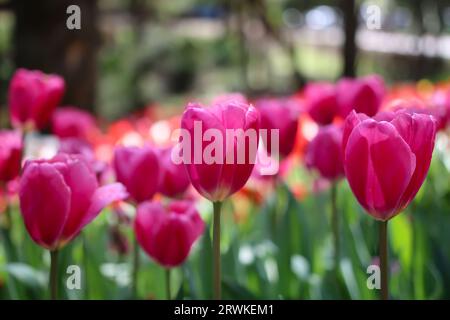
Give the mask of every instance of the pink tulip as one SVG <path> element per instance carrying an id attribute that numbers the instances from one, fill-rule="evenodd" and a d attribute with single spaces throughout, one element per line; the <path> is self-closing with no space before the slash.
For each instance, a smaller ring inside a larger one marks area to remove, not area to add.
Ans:
<path id="1" fill-rule="evenodd" d="M 115 201 L 122 200 L 128 196 L 122 184 L 115 184 L 99 187 L 95 175 L 81 157 L 60 154 L 49 160 L 28 161 L 25 165 L 20 184 L 19 194 L 21 211 L 26 228 L 32 239 L 38 244 L 50 250 L 55 250 L 60 248 L 77 236 L 81 230 L 99 214 L 103 208 Z"/>
<path id="2" fill-rule="evenodd" d="M 299 108 L 293 99 L 261 99 L 255 102 L 255 107 L 259 110 L 261 118 L 260 129 L 267 129 L 267 150 L 270 155 L 271 153 L 271 130 L 275 129 L 279 130 L 279 151 L 281 156 L 285 157 L 289 155 L 293 148 L 296 139 L 298 123 Z"/>
<path id="3" fill-rule="evenodd" d="M 372 116 L 376 114 L 380 108 L 385 91 L 383 79 L 376 75 L 373 75 L 355 79 L 345 78 L 339 81 L 337 85 L 337 93 L 338 91 L 337 99 L 341 116 L 345 118 L 352 110 L 354 110 L 359 113 L 363 113 Z"/>
<path id="4" fill-rule="evenodd" d="M 161 167 L 161 175 L 160 192 L 168 197 L 175 197 L 184 193 L 188 188 L 190 184 L 189 178 L 187 174 L 186 169 L 183 164 L 175 164 L 171 156 L 173 150 L 172 146 L 168 148 L 164 148 L 159 151 L 159 156 Z"/>
<path id="5" fill-rule="evenodd" d="M 15 131 L 10 131 L 2 130 L 0 133 L 0 185 L 8 182 L 14 179 L 19 175 L 21 166 L 22 148 L 22 139 L 21 134 Z"/>
<path id="6" fill-rule="evenodd" d="M 54 110 L 59 104 L 65 89 L 65 82 L 60 76 L 54 75 L 49 75 L 45 74 L 40 71 L 32 71 L 24 69 L 18 69 L 15 73 L 11 81 L 9 89 L 9 102 L 11 121 L 14 127 L 19 127 L 27 129 L 41 129 L 46 126 Z"/>
<path id="7" fill-rule="evenodd" d="M 136 237 L 138 242 L 145 252 L 163 266 L 169 268 L 178 266 L 184 262 L 188 256 L 192 246 L 204 231 L 204 223 L 194 206 L 193 202 L 183 201 L 176 201 L 171 203 L 166 207 L 159 203 L 146 202 L 139 205 L 134 225 Z"/>
<path id="8" fill-rule="evenodd" d="M 343 139 L 344 161 L 345 172 L 350 186 L 360 204 L 373 216 L 379 220 L 386 221 L 405 209 L 415 196 L 423 183 L 429 168 L 433 151 L 436 131 L 435 120 L 429 115 L 413 113 L 402 111 L 381 113 L 372 118 L 352 111 L 346 120 Z"/>
<path id="9" fill-rule="evenodd" d="M 151 146 L 146 146 L 141 148 L 135 147 L 117 147 L 115 150 L 113 164 L 117 180 L 123 184 L 127 189 L 133 201 L 140 203 L 151 199 L 158 190 L 161 176 L 161 170 L 157 152 Z"/>
<path id="10" fill-rule="evenodd" d="M 320 174 L 323 177 L 330 180 L 334 180 L 339 178 L 344 175 L 344 171 L 342 157 L 342 129 L 335 125 L 329 125 L 320 128 L 318 133 L 309 144 L 306 151 L 305 160 L 307 167 L 311 169 L 316 169 Z"/>
<path id="11" fill-rule="evenodd" d="M 187 150 L 183 150 L 183 152 L 189 151 L 190 156 L 183 155 L 184 160 L 191 183 L 201 195 L 212 201 L 221 201 L 238 191 L 244 186 L 251 174 L 255 163 L 256 151 L 259 140 L 258 132 L 259 128 L 259 113 L 254 107 L 234 101 L 229 101 L 222 104 L 217 104 L 210 108 L 204 108 L 199 105 L 190 103 L 187 107 L 182 117 L 181 128 L 189 135 L 190 139 Z M 197 136 L 194 131 L 195 124 L 200 124 L 204 135 L 210 129 L 215 129 L 220 134 L 222 142 L 219 146 L 220 152 L 217 161 L 209 162 L 203 158 L 212 141 L 207 141 L 201 136 Z M 244 132 L 254 132 L 253 139 L 246 139 L 244 144 L 242 139 L 227 139 L 226 129 L 236 133 L 240 130 Z M 225 158 L 228 153 L 234 155 L 228 157 L 230 161 Z M 238 155 L 245 155 L 239 162 Z M 183 137 L 182 145 L 186 144 Z M 198 156 L 199 162 L 195 161 Z"/>
<path id="12" fill-rule="evenodd" d="M 60 138 L 76 138 L 80 139 L 89 140 L 90 137 L 97 132 L 97 128 L 96 121 L 95 117 L 88 112 L 74 107 L 61 107 L 56 110 L 53 115 L 52 120 L 52 125 L 53 133 Z"/>
<path id="13" fill-rule="evenodd" d="M 304 96 L 306 100 L 306 107 L 308 111 L 311 118 L 316 122 L 321 125 L 326 125 L 332 123 L 335 117 L 339 115 L 339 106 L 337 100 L 337 92 L 335 87 L 333 84 L 324 82 L 317 82 L 315 83 L 311 83 L 307 85 L 304 91 Z"/>

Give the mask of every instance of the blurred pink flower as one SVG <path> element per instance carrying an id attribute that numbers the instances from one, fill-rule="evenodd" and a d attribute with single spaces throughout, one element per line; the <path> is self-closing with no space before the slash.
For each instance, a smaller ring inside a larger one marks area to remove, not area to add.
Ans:
<path id="1" fill-rule="evenodd" d="M 22 136 L 18 131 L 13 131 L 1 130 L 0 133 L 0 184 L 5 184 L 10 181 L 14 179 L 19 176 L 21 165 L 21 161 L 23 149 L 22 140 Z"/>
<path id="2" fill-rule="evenodd" d="M 310 143 L 307 148 L 305 156 L 305 162 L 308 168 L 317 170 L 322 177 L 332 180 L 340 178 L 344 173 L 342 157 L 342 128 L 335 125 L 327 125 L 319 128 L 319 132 Z"/>
<path id="3" fill-rule="evenodd" d="M 51 117 L 54 110 L 60 102 L 65 89 L 65 82 L 60 76 L 54 75 L 48 75 L 36 70 L 17 69 L 11 80 L 9 88 L 9 104 L 11 121 L 14 127 L 19 127 L 25 129 L 41 129 L 47 125 Z"/>
<path id="4" fill-rule="evenodd" d="M 161 167 L 156 149 L 149 146 L 145 146 L 141 148 L 137 147 L 124 147 L 118 146 L 115 150 L 114 154 L 113 165 L 116 175 L 117 181 L 121 182 L 126 188 L 129 193 L 132 200 L 139 203 L 149 200 L 153 197 L 158 190 L 161 177 Z"/>
<path id="5" fill-rule="evenodd" d="M 366 77 L 356 78 L 344 78 L 339 81 L 337 85 L 337 100 L 339 107 L 341 116 L 344 118 L 353 110 L 359 113 L 364 113 L 370 116 L 375 115 L 378 111 L 380 109 L 385 92 L 384 81 L 379 75 L 371 75 Z"/>
<path id="6" fill-rule="evenodd" d="M 255 102 L 255 107 L 259 110 L 261 119 L 260 124 L 260 129 L 267 129 L 267 145 L 266 147 L 269 154 L 271 154 L 271 129 L 279 129 L 279 151 L 281 156 L 285 157 L 289 155 L 293 149 L 296 140 L 298 124 L 298 120 L 300 109 L 295 100 L 287 98 L 267 98 L 263 99 L 260 99 Z"/>
<path id="7" fill-rule="evenodd" d="M 98 133 L 98 130 L 95 117 L 88 112 L 81 109 L 68 106 L 70 107 L 61 107 L 56 110 L 53 115 L 52 120 L 52 125 L 53 133 L 60 138 L 76 138 L 85 140 L 89 141 L 92 136 Z"/>
<path id="8" fill-rule="evenodd" d="M 161 167 L 161 171 L 160 192 L 166 196 L 171 197 L 175 197 L 183 194 L 188 188 L 190 184 L 189 178 L 187 174 L 185 166 L 182 164 L 175 164 L 171 156 L 174 147 L 168 147 L 158 150 Z"/>
<path id="9" fill-rule="evenodd" d="M 204 223 L 197 211 L 193 203 L 189 201 L 173 201 L 166 208 L 160 203 L 145 202 L 139 205 L 134 225 L 135 232 L 137 240 L 146 253 L 164 267 L 169 268 L 178 266 L 184 262 L 188 256 L 192 246 L 204 231 Z"/>
<path id="10" fill-rule="evenodd" d="M 304 91 L 304 96 L 305 100 L 306 108 L 311 118 L 316 122 L 321 125 L 326 125 L 332 123 L 336 116 L 338 116 L 340 112 L 338 103 L 337 98 L 337 91 L 335 85 L 331 83 L 323 82 L 314 82 L 307 85 Z"/>

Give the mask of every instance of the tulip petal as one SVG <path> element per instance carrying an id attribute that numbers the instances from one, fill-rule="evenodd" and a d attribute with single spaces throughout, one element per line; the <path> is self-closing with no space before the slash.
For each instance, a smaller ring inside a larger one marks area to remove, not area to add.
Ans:
<path id="1" fill-rule="evenodd" d="M 417 114 L 399 113 L 397 117 L 391 122 L 405 141 L 410 147 L 416 158 L 416 168 L 413 176 L 401 200 L 403 209 L 414 198 L 424 181 L 430 165 L 433 151 L 436 132 L 436 123 L 432 116 L 423 114 Z"/>
<path id="2" fill-rule="evenodd" d="M 227 150 L 233 150 L 234 160 L 232 164 L 224 163 L 221 175 L 219 191 L 216 197 L 221 201 L 242 188 L 249 178 L 253 170 L 256 159 L 256 154 L 258 146 L 259 138 L 258 132 L 260 119 L 259 118 L 259 112 L 252 106 L 246 109 L 243 115 L 243 126 L 235 129 L 242 129 L 243 136 L 239 135 L 239 131 L 235 131 L 236 135 L 241 136 L 241 139 L 246 143 L 240 143 L 238 138 L 235 137 L 233 141 L 226 141 L 227 146 Z M 245 156 L 244 161 L 239 161 L 239 154 L 244 154 Z M 253 146 L 254 155 L 250 153 Z M 250 138 L 244 137 L 247 132 Z"/>
<path id="3" fill-rule="evenodd" d="M 71 208 L 62 236 L 65 239 L 69 238 L 73 235 L 75 231 L 79 229 L 80 224 L 89 208 L 91 204 L 91 199 L 98 187 L 98 184 L 96 176 L 91 170 L 89 166 L 79 157 L 71 156 L 65 161 L 63 166 L 58 166 L 64 177 L 65 182 L 69 187 L 71 191 Z"/>
<path id="4" fill-rule="evenodd" d="M 358 125 L 363 121 L 370 118 L 368 116 L 362 113 L 356 113 L 353 109 L 347 117 L 345 121 L 343 132 L 342 141 L 342 150 L 345 150 L 347 145 L 348 139 L 354 128 Z"/>
<path id="5" fill-rule="evenodd" d="M 76 237 L 83 228 L 97 217 L 100 212 L 107 206 L 117 201 L 125 200 L 129 196 L 125 188 L 122 184 L 118 183 L 114 183 L 109 185 L 103 186 L 97 189 L 93 195 L 91 199 L 91 203 L 89 208 L 85 214 L 76 226 L 72 229 L 66 231 L 70 231 L 70 233 L 65 234 L 64 241 L 67 242 Z"/>
<path id="6" fill-rule="evenodd" d="M 26 227 L 31 237 L 35 242 L 44 247 L 50 249 L 54 249 L 57 245 L 68 217 L 71 203 L 71 191 L 65 182 L 62 174 L 55 168 L 51 165 L 46 163 L 31 163 L 27 164 L 21 179 L 20 188 L 20 203 L 23 219 Z"/>
<path id="7" fill-rule="evenodd" d="M 117 201 L 125 200 L 128 196 L 126 189 L 121 183 L 115 183 L 107 185 L 101 187 L 96 190 L 91 199 L 91 204 L 84 219 L 82 220 L 80 229 L 90 222 L 106 207 Z"/>

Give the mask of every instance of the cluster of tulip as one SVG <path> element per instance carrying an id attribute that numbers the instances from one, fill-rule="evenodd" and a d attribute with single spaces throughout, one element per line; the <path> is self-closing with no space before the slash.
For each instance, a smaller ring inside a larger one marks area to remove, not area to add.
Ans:
<path id="1" fill-rule="evenodd" d="M 148 127 L 148 117 L 141 117 L 134 130 L 129 130 L 128 122 L 120 121 L 110 126 L 108 135 L 102 134 L 93 115 L 73 107 L 58 107 L 64 92 L 64 80 L 59 76 L 19 69 L 12 78 L 9 91 L 10 120 L 14 130 L 0 131 L 0 190 L 18 193 L 21 212 L 26 229 L 35 243 L 50 251 L 51 265 L 49 278 L 51 297 L 57 298 L 57 267 L 58 252 L 71 241 L 107 206 L 120 201 L 127 201 L 136 206 L 134 221 L 135 251 L 132 286 L 135 298 L 138 279 L 139 247 L 166 270 L 168 299 L 172 296 L 170 292 L 170 269 L 182 264 L 187 258 L 195 241 L 204 233 L 205 224 L 196 208 L 195 199 L 199 195 L 212 202 L 213 206 L 214 298 L 221 298 L 220 235 L 221 208 L 223 201 L 242 189 L 250 177 L 263 178 L 244 140 L 230 138 L 224 134 L 222 144 L 227 152 L 220 154 L 224 161 L 205 163 L 194 161 L 195 154 L 209 148 L 208 140 L 192 141 L 190 156 L 193 160 L 186 163 L 174 163 L 173 158 L 177 141 L 170 141 L 171 129 L 180 128 L 195 136 L 195 122 L 201 123 L 204 129 L 213 129 L 223 133 L 229 129 L 268 129 L 270 138 L 263 144 L 270 156 L 272 149 L 270 134 L 275 129 L 278 133 L 280 162 L 287 162 L 299 144 L 299 139 L 306 120 L 317 131 L 306 145 L 304 160 L 307 166 L 332 183 L 332 217 L 336 271 L 339 263 L 339 217 L 336 202 L 336 181 L 345 176 L 357 200 L 367 213 L 380 221 L 380 263 L 382 278 L 382 297 L 388 299 L 387 222 L 407 207 L 419 190 L 427 174 L 433 151 L 436 131 L 446 127 L 450 117 L 450 89 L 443 87 L 421 96 L 399 89 L 386 92 L 383 80 L 377 76 L 341 80 L 337 83 L 311 83 L 292 97 L 255 99 L 251 104 L 242 94 L 229 94 L 217 97 L 208 108 L 190 102 L 181 117 Z M 59 139 L 59 152 L 50 159 L 24 160 L 26 135 L 32 131 L 49 127 Z M 237 150 L 244 150 L 246 162 L 237 161 Z M 234 157 L 231 162 L 225 158 L 231 149 Z M 273 181 L 283 183 L 278 173 Z M 137 136 L 129 135 L 128 131 L 137 132 Z"/>

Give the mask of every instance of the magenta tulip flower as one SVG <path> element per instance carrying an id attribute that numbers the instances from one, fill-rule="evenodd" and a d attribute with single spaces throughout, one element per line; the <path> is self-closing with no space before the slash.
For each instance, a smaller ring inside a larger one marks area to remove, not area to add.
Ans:
<path id="1" fill-rule="evenodd" d="M 96 217 L 104 207 L 116 201 L 122 200 L 128 196 L 124 187 L 119 183 L 99 187 L 95 174 L 91 170 L 88 164 L 80 156 L 60 154 L 49 160 L 28 161 L 25 165 L 19 188 L 20 205 L 23 218 L 26 228 L 32 239 L 41 246 L 50 250 L 56 250 L 62 247 L 78 235 L 80 231 Z"/>
<path id="2" fill-rule="evenodd" d="M 311 83 L 307 85 L 304 91 L 304 96 L 306 100 L 306 108 L 311 118 L 316 122 L 321 125 L 326 125 L 332 123 L 335 117 L 339 115 L 339 107 L 337 99 L 337 91 L 335 85 L 330 83 L 322 82 L 317 82 L 315 83 Z"/>
<path id="3" fill-rule="evenodd" d="M 215 105 L 210 108 L 204 108 L 197 104 L 189 103 L 182 117 L 181 127 L 189 136 L 191 141 L 187 148 L 184 148 L 184 152 L 190 151 L 190 156 L 183 155 L 183 161 L 186 166 L 191 183 L 201 195 L 214 202 L 222 201 L 242 188 L 250 176 L 254 166 L 259 138 L 258 134 L 259 126 L 259 113 L 255 108 L 235 101 L 230 101 L 227 103 Z M 213 142 L 205 141 L 203 134 L 207 133 L 210 128 L 220 136 L 221 143 L 214 144 L 218 147 L 217 154 L 212 153 L 211 159 L 206 158 Z M 226 129 L 238 134 L 240 129 L 244 132 L 253 133 L 251 141 L 242 139 L 227 139 Z M 194 132 L 195 123 L 203 130 L 199 133 Z M 228 162 L 226 158 L 231 151 L 233 155 Z M 242 161 L 238 161 L 238 154 L 244 155 Z M 185 147 L 187 142 L 182 142 Z"/>
<path id="4" fill-rule="evenodd" d="M 132 200 L 137 203 L 143 202 L 152 198 L 158 190 L 161 177 L 161 171 L 157 151 L 149 145 L 141 148 L 137 147 L 116 147 L 114 154 L 113 164 L 116 174 L 117 180 L 123 184 L 127 189 Z"/>
<path id="5" fill-rule="evenodd" d="M 272 154 L 271 149 L 271 130 L 275 129 L 279 130 L 279 152 L 282 157 L 288 156 L 293 149 L 297 134 L 299 107 L 294 100 L 286 98 L 282 99 L 271 99 L 260 99 L 255 102 L 255 106 L 259 110 L 261 119 L 259 128 L 267 130 L 267 147 L 268 154 Z"/>
<path id="6" fill-rule="evenodd" d="M 214 299 L 221 299 L 220 258 L 220 220 L 221 202 L 244 186 L 251 174 L 255 163 L 259 137 L 259 113 L 254 107 L 237 101 L 228 100 L 206 109 L 197 104 L 189 104 L 183 114 L 181 124 L 181 152 L 191 183 L 201 195 L 213 202 L 214 213 L 213 228 L 213 271 Z"/>
<path id="7" fill-rule="evenodd" d="M 381 296 L 384 300 L 389 298 L 388 281 L 387 226 L 388 220 L 404 210 L 414 198 L 423 183 L 429 168 L 433 151 L 436 132 L 436 120 L 429 115 L 406 112 L 401 110 L 396 112 L 385 112 L 378 114 L 373 118 L 352 111 L 346 120 L 343 139 L 344 161 L 344 166 L 347 179 L 352 190 L 358 201 L 365 210 L 376 219 L 380 221 L 380 243 Z"/>
<path id="8" fill-rule="evenodd" d="M 182 164 L 176 164 L 172 159 L 172 152 L 175 148 L 170 147 L 159 150 L 159 158 L 161 166 L 161 171 L 160 192 L 164 195 L 168 197 L 175 197 L 183 194 L 188 188 L 190 184 L 189 178 L 187 174 L 185 166 Z"/>
<path id="9" fill-rule="evenodd" d="M 345 173 L 351 188 L 360 204 L 376 219 L 384 221 L 388 220 L 406 208 L 415 196 L 424 181 L 430 165 L 433 150 L 436 131 L 435 119 L 429 115 L 399 111 L 381 113 L 372 118 L 352 112 L 346 120 L 343 140 Z"/>
<path id="10" fill-rule="evenodd" d="M 97 127 L 96 120 L 94 116 L 88 112 L 74 107 L 61 107 L 56 110 L 53 115 L 52 120 L 52 129 L 54 134 L 60 138 L 76 138 L 85 140 L 89 140 L 90 137 L 98 131 Z"/>
<path id="11" fill-rule="evenodd" d="M 203 232 L 204 228 L 204 223 L 196 209 L 194 203 L 187 201 L 173 201 L 165 208 L 161 203 L 145 202 L 139 205 L 134 225 L 136 236 L 139 243 L 146 253 L 161 265 L 166 268 L 172 268 L 181 265 L 187 258 L 193 244 L 200 236 Z"/>
<path id="12" fill-rule="evenodd" d="M 320 128 L 318 133 L 309 144 L 306 151 L 305 160 L 307 167 L 311 169 L 316 169 L 320 174 L 323 177 L 330 180 L 335 180 L 344 175 L 344 171 L 342 157 L 342 128 L 335 125 L 329 125 Z"/>
<path id="13" fill-rule="evenodd" d="M 14 127 L 19 127 L 23 129 L 41 129 L 47 125 L 54 110 L 60 102 L 65 89 L 65 82 L 60 76 L 54 75 L 49 75 L 45 74 L 40 71 L 32 71 L 24 69 L 18 69 L 15 73 L 11 81 L 9 89 L 9 104 L 11 121 Z"/>
<path id="14" fill-rule="evenodd" d="M 78 235 L 82 229 L 98 215 L 104 207 L 116 201 L 123 200 L 128 196 L 122 184 L 115 184 L 99 187 L 96 177 L 82 157 L 72 155 L 60 154 L 49 160 L 30 161 L 25 164 L 20 183 L 19 193 L 21 213 L 27 230 L 32 239 L 39 245 L 49 250 L 51 255 L 51 263 L 49 280 L 50 284 L 50 298 L 57 299 L 57 276 L 58 254 L 59 250 Z"/>
<path id="15" fill-rule="evenodd" d="M 204 223 L 197 211 L 193 202 L 189 201 L 175 201 L 165 206 L 160 203 L 145 202 L 139 205 L 136 218 L 134 224 L 134 228 L 137 241 L 144 251 L 159 264 L 166 269 L 166 288 L 167 300 L 171 299 L 171 269 L 182 264 L 187 258 L 195 241 L 200 237 L 204 230 Z"/>
<path id="16" fill-rule="evenodd" d="M 344 119 L 353 109 L 358 113 L 363 113 L 369 116 L 373 116 L 377 113 L 381 106 L 385 91 L 384 82 L 382 78 L 376 75 L 373 75 L 355 79 L 345 78 L 339 81 L 337 85 L 337 99 L 341 115 Z"/>
<path id="17" fill-rule="evenodd" d="M 15 179 L 19 175 L 21 166 L 22 148 L 23 150 L 22 141 L 22 137 L 19 132 L 13 131 L 1 130 L 0 133 L 0 185 L 5 184 L 10 181 Z"/>

